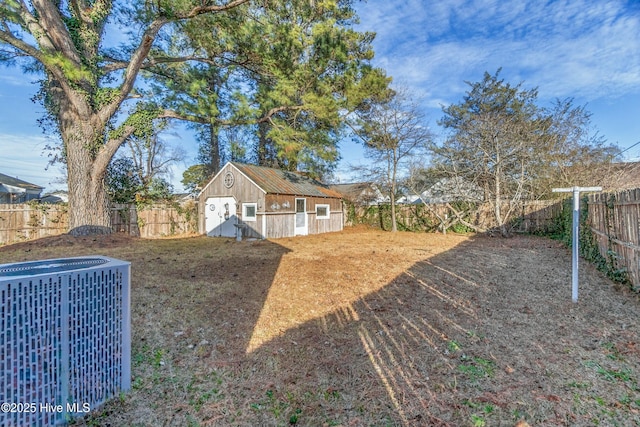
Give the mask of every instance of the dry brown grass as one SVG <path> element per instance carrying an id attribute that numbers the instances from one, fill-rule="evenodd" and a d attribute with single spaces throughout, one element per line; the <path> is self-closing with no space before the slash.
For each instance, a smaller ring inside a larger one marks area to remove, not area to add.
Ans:
<path id="1" fill-rule="evenodd" d="M 554 241 L 532 237 L 505 239 L 472 236 L 396 233 L 350 228 L 344 232 L 287 239 L 245 242 L 200 237 L 151 241 L 116 236 L 78 239 L 64 236 L 0 248 L 0 259 L 5 262 L 99 253 L 132 262 L 133 346 L 133 390 L 77 424 L 108 426 L 269 426 L 295 424 L 309 426 L 481 426 L 520 425 L 543 426 L 640 425 L 640 303 L 637 296 L 618 288 L 591 267 L 582 263 L 580 303 L 571 303 L 570 253 Z"/>

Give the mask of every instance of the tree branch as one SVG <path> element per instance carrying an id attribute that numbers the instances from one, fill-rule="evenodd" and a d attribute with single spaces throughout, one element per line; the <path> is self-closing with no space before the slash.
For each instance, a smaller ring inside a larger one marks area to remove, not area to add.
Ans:
<path id="1" fill-rule="evenodd" d="M 122 83 L 119 88 L 120 94 L 110 103 L 104 106 L 98 113 L 102 122 L 106 123 L 115 113 L 132 90 L 141 67 L 149 52 L 158 33 L 163 26 L 170 21 L 166 19 L 162 18 L 153 21 L 146 30 L 143 35 L 140 44 L 133 54 L 125 71 Z"/>
<path id="2" fill-rule="evenodd" d="M 28 28 L 31 34 L 37 37 L 39 45 L 59 52 L 66 58 L 70 60 L 77 66 L 81 67 L 81 57 L 75 46 L 65 25 L 61 18 L 55 2 L 48 0 L 33 0 L 32 3 L 38 14 L 39 19 L 37 22 L 34 17 L 25 10 L 22 17 L 29 26 L 38 26 L 38 30 Z M 49 41 L 52 46 L 48 46 L 44 42 Z M 25 18 L 29 19 L 28 22 Z"/>
<path id="3" fill-rule="evenodd" d="M 159 114 L 158 118 L 170 118 L 197 123 L 204 124 L 209 124 L 209 121 L 204 119 L 203 117 L 195 116 L 197 115 L 181 114 L 172 110 L 165 109 L 162 113 Z"/>
<path id="4" fill-rule="evenodd" d="M 30 56 L 39 61 L 44 65 L 43 60 L 42 52 L 35 47 L 16 37 L 12 33 L 8 31 L 0 30 L 0 40 L 8 44 L 18 50 L 24 52 L 28 56 Z"/>
<path id="5" fill-rule="evenodd" d="M 256 70 L 246 66 L 251 61 L 237 61 L 229 58 L 219 57 L 214 59 L 192 55 L 187 56 L 175 57 L 163 56 L 153 57 L 151 56 L 147 58 L 140 68 L 153 72 L 152 67 L 163 64 L 180 63 L 191 61 L 203 63 L 216 66 L 220 66 L 220 61 L 224 61 L 225 63 L 239 66 L 249 71 L 256 72 Z M 110 62 L 107 64 L 100 67 L 105 74 L 124 69 L 129 65 L 128 61 L 118 59 L 109 57 L 105 57 Z"/>
<path id="6" fill-rule="evenodd" d="M 192 9 L 191 11 L 184 15 L 178 15 L 177 18 L 180 19 L 187 19 L 196 17 L 196 16 L 208 13 L 226 11 L 248 2 L 250 0 L 235 0 L 225 4 L 221 5 L 217 5 L 199 6 Z"/>
<path id="7" fill-rule="evenodd" d="M 100 149 L 92 166 L 94 170 L 101 170 L 102 167 L 105 170 L 114 156 L 120 146 L 132 135 L 135 130 L 135 126 L 127 126 L 118 138 L 108 140 Z"/>

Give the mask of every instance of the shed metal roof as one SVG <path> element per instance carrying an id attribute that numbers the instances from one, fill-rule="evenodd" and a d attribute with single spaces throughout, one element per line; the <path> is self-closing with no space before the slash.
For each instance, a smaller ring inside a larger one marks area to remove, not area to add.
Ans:
<path id="1" fill-rule="evenodd" d="M 315 180 L 296 172 L 285 171 L 278 169 L 240 163 L 232 162 L 230 163 L 249 178 L 263 190 L 267 193 L 319 197 L 342 198 L 342 194 Z"/>

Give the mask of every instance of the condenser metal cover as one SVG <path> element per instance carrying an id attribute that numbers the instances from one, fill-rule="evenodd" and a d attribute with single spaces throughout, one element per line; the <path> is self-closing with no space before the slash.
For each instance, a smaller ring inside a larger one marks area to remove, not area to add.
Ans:
<path id="1" fill-rule="evenodd" d="M 102 256 L 56 259 L 0 265 L 0 402 L 3 406 L 0 416 L 0 426 L 45 426 L 64 425 L 72 418 L 84 415 L 109 399 L 130 388 L 131 374 L 130 263 Z"/>

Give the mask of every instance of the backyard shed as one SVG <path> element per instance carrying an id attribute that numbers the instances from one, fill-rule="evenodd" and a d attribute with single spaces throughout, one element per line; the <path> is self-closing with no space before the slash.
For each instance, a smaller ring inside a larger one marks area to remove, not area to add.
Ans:
<path id="1" fill-rule="evenodd" d="M 339 231 L 343 229 L 343 212 L 341 194 L 325 185 L 299 173 L 259 166 L 232 162 L 228 162 L 209 182 L 199 194 L 199 230 L 208 236 L 270 238 L 291 237 L 296 235 L 317 234 L 327 232 Z"/>

